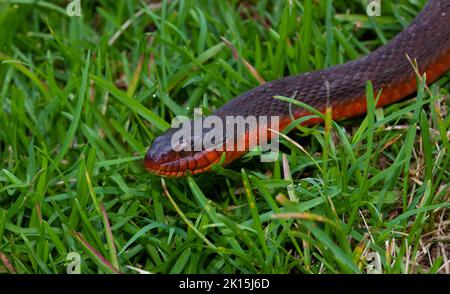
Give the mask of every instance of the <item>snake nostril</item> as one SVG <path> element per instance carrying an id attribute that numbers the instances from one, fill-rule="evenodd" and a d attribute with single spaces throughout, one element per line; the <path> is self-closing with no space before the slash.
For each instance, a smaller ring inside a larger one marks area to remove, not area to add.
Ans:
<path id="1" fill-rule="evenodd" d="M 152 148 L 149 148 L 146 153 L 144 159 L 144 161 L 148 162 L 152 162 L 155 161 L 154 155 L 151 149 Z"/>
<path id="2" fill-rule="evenodd" d="M 153 153 L 149 152 L 147 152 L 144 158 L 144 165 L 148 170 L 152 171 L 156 171 L 160 168 L 158 168 L 159 164 L 158 163 L 157 158 L 155 158 Z"/>

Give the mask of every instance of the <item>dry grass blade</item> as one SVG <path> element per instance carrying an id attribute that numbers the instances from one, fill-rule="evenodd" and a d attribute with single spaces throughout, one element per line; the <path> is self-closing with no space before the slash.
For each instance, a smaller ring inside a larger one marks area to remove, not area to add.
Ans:
<path id="1" fill-rule="evenodd" d="M 303 213 L 291 212 L 293 213 L 281 213 L 273 214 L 272 217 L 274 219 L 295 219 L 313 221 L 330 224 L 331 225 L 337 228 L 337 224 L 332 221 L 324 216 L 305 212 Z"/>
<path id="2" fill-rule="evenodd" d="M 74 231 L 74 235 L 77 240 L 81 243 L 86 250 L 94 259 L 100 265 L 111 273 L 120 274 L 120 273 L 104 256 L 85 240 L 82 234 Z"/>
<path id="3" fill-rule="evenodd" d="M 9 272 L 9 273 L 16 274 L 16 271 L 13 266 L 10 262 L 6 255 L 4 253 L 0 252 L 0 259 L 6 268 Z"/>
<path id="4" fill-rule="evenodd" d="M 254 78 L 258 81 L 260 85 L 265 84 L 266 82 L 262 76 L 259 73 L 250 63 L 240 56 L 236 48 L 232 45 L 230 41 L 223 37 L 221 37 L 222 41 L 232 50 L 233 56 L 236 60 L 238 60 L 243 63 L 246 68 Z"/>
<path id="5" fill-rule="evenodd" d="M 136 19 L 140 18 L 145 12 L 145 8 L 138 10 L 131 18 L 124 22 L 121 26 L 113 35 L 109 40 L 108 43 L 109 46 L 112 46 L 121 35 L 124 31 L 128 29 Z M 154 3 L 148 4 L 148 9 L 152 10 L 156 10 L 161 8 L 162 4 L 162 2 L 157 2 L 159 3 Z M 165 2 L 169 2 L 171 1 L 167 1 Z"/>

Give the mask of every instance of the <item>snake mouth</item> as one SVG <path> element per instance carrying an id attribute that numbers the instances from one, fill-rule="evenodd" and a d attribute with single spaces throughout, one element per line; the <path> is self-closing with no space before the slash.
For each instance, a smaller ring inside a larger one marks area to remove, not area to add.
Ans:
<path id="1" fill-rule="evenodd" d="M 249 150 L 260 145 L 260 143 L 267 144 L 273 135 L 268 126 L 267 122 L 250 128 L 249 126 L 237 135 L 232 134 L 227 137 L 221 137 L 220 140 L 216 140 L 208 147 L 202 146 L 203 149 L 195 150 L 195 141 L 200 139 L 203 143 L 204 137 L 193 137 L 187 141 L 173 142 L 172 138 L 174 131 L 173 129 L 156 138 L 148 150 L 144 159 L 144 166 L 150 172 L 157 175 L 167 177 L 181 177 L 190 174 L 195 175 L 210 170 L 213 165 L 220 162 L 222 165 L 226 165 L 239 158 Z M 271 126 L 277 129 L 283 127 L 291 120 L 286 116 L 282 118 L 281 125 Z M 278 123 L 278 119 L 274 120 Z M 207 132 L 205 136 L 209 136 Z"/>
<path id="2" fill-rule="evenodd" d="M 179 177 L 184 176 L 189 173 L 194 175 L 209 170 L 211 166 L 219 162 L 221 158 L 222 152 L 215 150 L 206 150 L 199 152 L 181 152 L 171 151 L 167 153 L 154 153 L 151 147 L 144 158 L 144 167 L 150 172 L 160 176 L 171 177 Z"/>
<path id="3" fill-rule="evenodd" d="M 259 143 L 259 128 L 253 128 L 252 131 L 247 131 L 238 139 L 231 136 L 222 143 L 218 143 L 206 149 L 195 151 L 187 151 L 183 150 L 177 151 L 181 145 L 174 147 L 168 144 L 171 134 L 173 133 L 169 132 L 157 138 L 148 150 L 144 159 L 144 166 L 150 172 L 160 176 L 169 177 L 181 177 L 187 174 L 195 175 L 210 170 L 214 164 L 221 162 L 223 155 L 226 155 L 221 165 L 226 165 L 239 158 L 252 148 L 249 147 Z M 265 132 L 269 132 L 265 124 L 261 129 Z M 266 135 L 270 138 L 270 134 Z M 250 140 L 251 136 L 254 140 Z"/>

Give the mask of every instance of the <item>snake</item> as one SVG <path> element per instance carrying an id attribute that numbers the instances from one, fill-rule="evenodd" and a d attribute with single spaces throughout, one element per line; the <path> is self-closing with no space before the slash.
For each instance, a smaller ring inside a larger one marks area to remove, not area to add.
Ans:
<path id="1" fill-rule="evenodd" d="M 297 119 L 308 116 L 312 117 L 301 123 L 305 125 L 317 124 L 323 121 L 320 117 L 313 118 L 307 108 L 294 105 L 285 100 L 276 99 L 276 96 L 290 97 L 310 106 L 323 113 L 330 108 L 332 120 L 339 120 L 367 114 L 366 86 L 369 80 L 372 84 L 374 92 L 380 93 L 375 107 L 382 107 L 405 98 L 416 92 L 419 83 L 418 74 L 425 74 L 427 85 L 433 82 L 450 70 L 450 0 L 429 0 L 415 18 L 399 33 L 388 42 L 361 58 L 320 70 L 289 76 L 262 84 L 234 98 L 211 114 L 224 120 L 227 116 L 242 117 L 279 117 L 279 130 L 283 131 L 288 125 Z M 213 165 L 219 163 L 226 165 L 239 158 L 249 151 L 250 140 L 265 132 L 272 134 L 267 125 L 259 125 L 257 129 L 246 129 L 241 134 L 246 146 L 242 149 L 223 148 L 223 144 L 233 144 L 237 141 L 229 141 L 225 134 L 222 138 L 215 138 L 214 143 L 221 148 L 204 148 L 200 150 L 191 148 L 175 148 L 195 145 L 195 140 L 201 140 L 208 132 L 207 128 L 203 129 L 200 135 L 174 142 L 173 137 L 181 126 L 172 127 L 153 140 L 144 157 L 144 167 L 151 173 L 166 177 L 182 177 L 188 174 L 198 174 L 210 170 Z"/>

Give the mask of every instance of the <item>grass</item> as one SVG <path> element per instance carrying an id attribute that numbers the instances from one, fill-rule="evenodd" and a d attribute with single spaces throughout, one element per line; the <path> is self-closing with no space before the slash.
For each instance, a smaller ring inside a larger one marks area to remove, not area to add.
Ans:
<path id="1" fill-rule="evenodd" d="M 0 272 L 27 273 L 66 273 L 68 253 L 75 252 L 81 254 L 81 273 L 137 273 L 136 269 L 159 273 L 449 273 L 449 209 L 450 181 L 449 142 L 450 116 L 448 109 L 450 78 L 448 73 L 428 89 L 421 83 L 416 96 L 382 109 L 374 109 L 376 94 L 368 83 L 368 115 L 360 118 L 305 128 L 296 123 L 282 141 L 283 154 L 276 163 L 259 163 L 258 152 L 251 152 L 233 165 L 202 175 L 175 180 L 150 175 L 143 169 L 142 160 L 146 147 L 168 126 L 173 116 L 192 113 L 192 107 L 201 107 L 206 115 L 235 96 L 259 84 L 285 75 L 324 68 L 363 56 L 389 40 L 413 19 L 426 1 L 383 1 L 382 17 L 369 20 L 360 1 L 166 1 L 146 6 L 143 1 L 82 1 L 83 18 L 65 15 L 66 1 L 47 1 L 8 0 L 0 2 L 0 35 L 0 261 Z"/>

